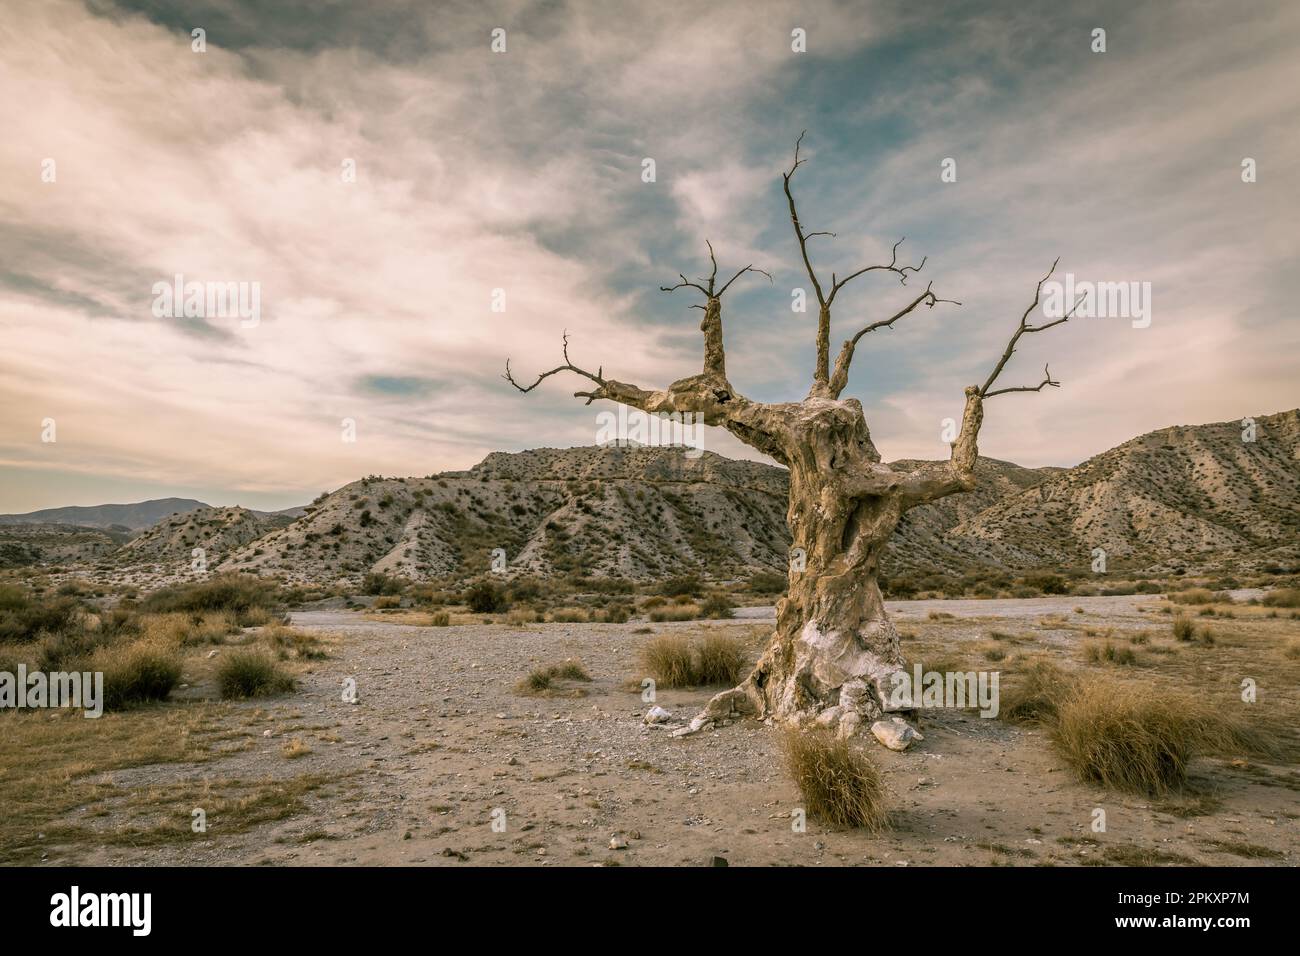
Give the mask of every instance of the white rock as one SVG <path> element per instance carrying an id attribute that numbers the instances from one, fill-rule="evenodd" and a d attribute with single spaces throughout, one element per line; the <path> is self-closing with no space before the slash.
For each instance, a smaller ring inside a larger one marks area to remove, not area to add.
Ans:
<path id="1" fill-rule="evenodd" d="M 914 740 L 924 740 L 922 735 L 901 718 L 894 717 L 887 721 L 876 721 L 871 728 L 872 733 L 881 744 L 894 751 L 905 751 Z"/>
<path id="2" fill-rule="evenodd" d="M 673 715 L 661 706 L 655 705 L 645 715 L 643 719 L 644 723 L 649 724 L 665 723 Z"/>
<path id="3" fill-rule="evenodd" d="M 616 850 L 626 849 L 628 845 L 626 841 L 617 837 L 613 837 L 609 843 L 609 849 Z"/>

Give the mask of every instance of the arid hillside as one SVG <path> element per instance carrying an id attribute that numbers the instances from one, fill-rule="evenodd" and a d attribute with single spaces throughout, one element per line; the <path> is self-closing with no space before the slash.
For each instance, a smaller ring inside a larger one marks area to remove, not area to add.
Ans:
<path id="1" fill-rule="evenodd" d="M 474 468 L 415 478 L 365 477 L 315 501 L 300 516 L 207 506 L 167 518 L 123 544 L 126 535 L 55 525 L 16 525 L 0 528 L 0 542 L 14 563 L 108 563 L 183 574 L 200 546 L 211 569 L 266 571 L 303 581 L 356 579 L 373 570 L 418 580 L 471 578 L 485 573 L 503 553 L 507 571 L 543 577 L 565 575 L 617 576 L 641 582 L 691 573 L 721 582 L 784 569 L 791 542 L 786 524 L 787 476 L 782 468 L 682 449 L 605 446 L 490 454 Z M 1166 428 L 1131 440 L 1072 468 L 1028 468 L 984 457 L 977 462 L 978 488 L 913 510 L 906 515 L 881 564 L 888 580 L 989 571 L 1087 569 L 1097 548 L 1105 551 L 1108 569 L 1163 574 L 1186 572 L 1255 572 L 1300 567 L 1300 411 L 1258 417 L 1253 441 L 1244 441 L 1241 422 Z M 904 471 L 917 463 L 899 460 L 893 466 Z"/>

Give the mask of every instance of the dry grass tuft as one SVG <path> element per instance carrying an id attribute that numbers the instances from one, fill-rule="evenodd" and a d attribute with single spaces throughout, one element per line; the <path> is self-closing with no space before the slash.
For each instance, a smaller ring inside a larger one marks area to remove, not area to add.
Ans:
<path id="1" fill-rule="evenodd" d="M 137 704 L 167 699 L 172 689 L 181 681 L 182 665 L 174 652 L 148 643 L 141 642 L 132 645 L 104 647 L 97 651 L 91 659 L 90 666 L 93 671 L 102 671 L 104 676 L 104 707 L 109 710 L 117 710 Z"/>
<path id="2" fill-rule="evenodd" d="M 668 688 L 694 685 L 695 667 L 690 643 L 685 637 L 671 634 L 663 634 L 650 639 L 641 650 L 640 659 L 644 672 L 653 677 L 659 687 Z"/>
<path id="3" fill-rule="evenodd" d="M 1186 696 L 1162 692 L 1150 685 L 1103 679 L 1078 680 L 1061 701 L 1051 730 L 1053 745 L 1079 779 L 1150 796 L 1160 796 L 1184 787 L 1191 758 L 1203 754 L 1239 755 L 1244 753 L 1270 755 L 1280 752 L 1275 738 L 1266 730 Z"/>
<path id="4" fill-rule="evenodd" d="M 727 635 L 710 633 L 699 637 L 693 642 L 683 635 L 664 634 L 651 639 L 642 648 L 640 659 L 643 671 L 654 679 L 659 687 L 667 688 L 738 683 L 744 674 L 749 657 L 746 647 L 739 639 Z"/>
<path id="5" fill-rule="evenodd" d="M 696 645 L 696 682 L 700 684 L 737 684 L 743 676 L 748 659 L 744 646 L 735 638 L 719 634 L 710 634 L 700 638 Z"/>
<path id="6" fill-rule="evenodd" d="M 1269 607 L 1300 608 L 1300 588 L 1282 588 L 1267 592 L 1262 599 L 1262 604 Z"/>
<path id="7" fill-rule="evenodd" d="M 1137 654 L 1132 648 L 1121 645 L 1117 645 L 1110 640 L 1086 642 L 1083 646 L 1085 660 L 1091 663 L 1105 663 L 1121 665 L 1132 665 L 1137 663 Z"/>
<path id="8" fill-rule="evenodd" d="M 880 772 L 866 752 L 826 730 L 788 728 L 782 732 L 780 744 L 788 770 L 802 795 L 807 813 L 833 826 L 862 828 L 871 831 L 883 829 L 887 825 L 886 792 Z"/>
<path id="9" fill-rule="evenodd" d="M 558 681 L 590 682 L 592 678 L 581 663 L 575 660 L 570 659 L 560 663 L 534 669 L 516 685 L 515 692 L 522 695 L 547 697 L 561 695 L 575 697 L 585 696 L 585 691 L 580 688 L 571 688 L 566 690 L 557 686 Z"/>
<path id="10" fill-rule="evenodd" d="M 282 669 L 276 661 L 265 653 L 249 650 L 232 652 L 222 660 L 217 669 L 217 683 L 223 699 L 239 699 L 270 695 L 292 691 L 296 685 L 294 678 Z"/>
<path id="11" fill-rule="evenodd" d="M 1000 688 L 1000 703 L 999 716 L 1004 720 L 1017 723 L 1046 724 L 1055 720 L 1060 702 L 1076 685 L 1078 678 L 1066 672 L 1055 664 L 1044 660 L 1033 660 L 1022 669 L 1009 674 L 1007 684 Z"/>

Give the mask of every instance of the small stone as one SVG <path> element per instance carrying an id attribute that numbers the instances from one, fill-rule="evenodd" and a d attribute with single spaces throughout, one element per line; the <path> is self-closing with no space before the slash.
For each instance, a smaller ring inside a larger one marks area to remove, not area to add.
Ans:
<path id="1" fill-rule="evenodd" d="M 924 740 L 922 735 L 901 718 L 894 717 L 887 721 L 876 721 L 871 728 L 872 733 L 881 744 L 894 751 L 905 751 L 914 740 Z"/>
<path id="2" fill-rule="evenodd" d="M 669 720 L 672 714 L 661 706 L 655 705 L 644 715 L 643 722 L 648 725 L 660 724 Z"/>
<path id="3" fill-rule="evenodd" d="M 628 845 L 626 841 L 618 837 L 613 837 L 609 842 L 609 848 L 612 850 L 621 850 L 626 849 Z"/>

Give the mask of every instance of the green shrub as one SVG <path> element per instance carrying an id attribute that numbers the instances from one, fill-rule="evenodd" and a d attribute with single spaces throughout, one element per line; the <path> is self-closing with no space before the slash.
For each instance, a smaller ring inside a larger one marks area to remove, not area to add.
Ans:
<path id="1" fill-rule="evenodd" d="M 294 678 L 280 668 L 276 661 L 261 651 L 233 651 L 220 662 L 217 671 L 217 682 L 223 699 L 239 699 L 270 695 L 292 691 L 296 685 Z"/>
<path id="2" fill-rule="evenodd" d="M 470 611 L 474 613 L 498 613 L 508 611 L 510 604 L 504 589 L 491 581 L 484 579 L 472 585 L 466 593 L 465 601 Z"/>
<path id="3" fill-rule="evenodd" d="M 173 653 L 148 644 L 140 644 L 121 648 L 105 648 L 92 657 L 92 669 L 104 672 L 104 708 L 115 710 L 146 702 L 165 700 L 181 679 L 182 668 L 178 659 Z"/>
<path id="4" fill-rule="evenodd" d="M 369 572 L 363 578 L 361 588 L 363 594 L 375 596 L 397 596 L 402 594 L 409 582 L 399 577 L 386 574 L 382 572 Z"/>
<path id="5" fill-rule="evenodd" d="M 729 619 L 734 617 L 734 605 L 729 595 L 721 591 L 714 591 L 708 595 L 700 607 L 700 612 L 702 616 L 712 619 Z"/>
<path id="6" fill-rule="evenodd" d="M 234 573 L 222 573 L 199 582 L 169 586 L 150 594 L 140 606 L 146 612 L 166 613 L 171 612 L 208 612 L 219 611 L 232 613 L 244 626 L 255 626 L 266 622 L 271 611 L 279 608 L 281 603 L 278 586 L 273 582 L 263 580 L 253 575 Z"/>
<path id="7" fill-rule="evenodd" d="M 7 589 L 0 602 L 0 643 L 29 643 L 48 635 L 60 635 L 77 628 L 82 615 L 81 603 L 75 597 L 59 597 L 49 600 L 44 600 L 17 589 Z"/>
<path id="8" fill-rule="evenodd" d="M 703 591 L 703 585 L 698 575 L 688 574 L 671 578 L 663 582 L 658 589 L 660 594 L 669 597 L 699 597 Z"/>

